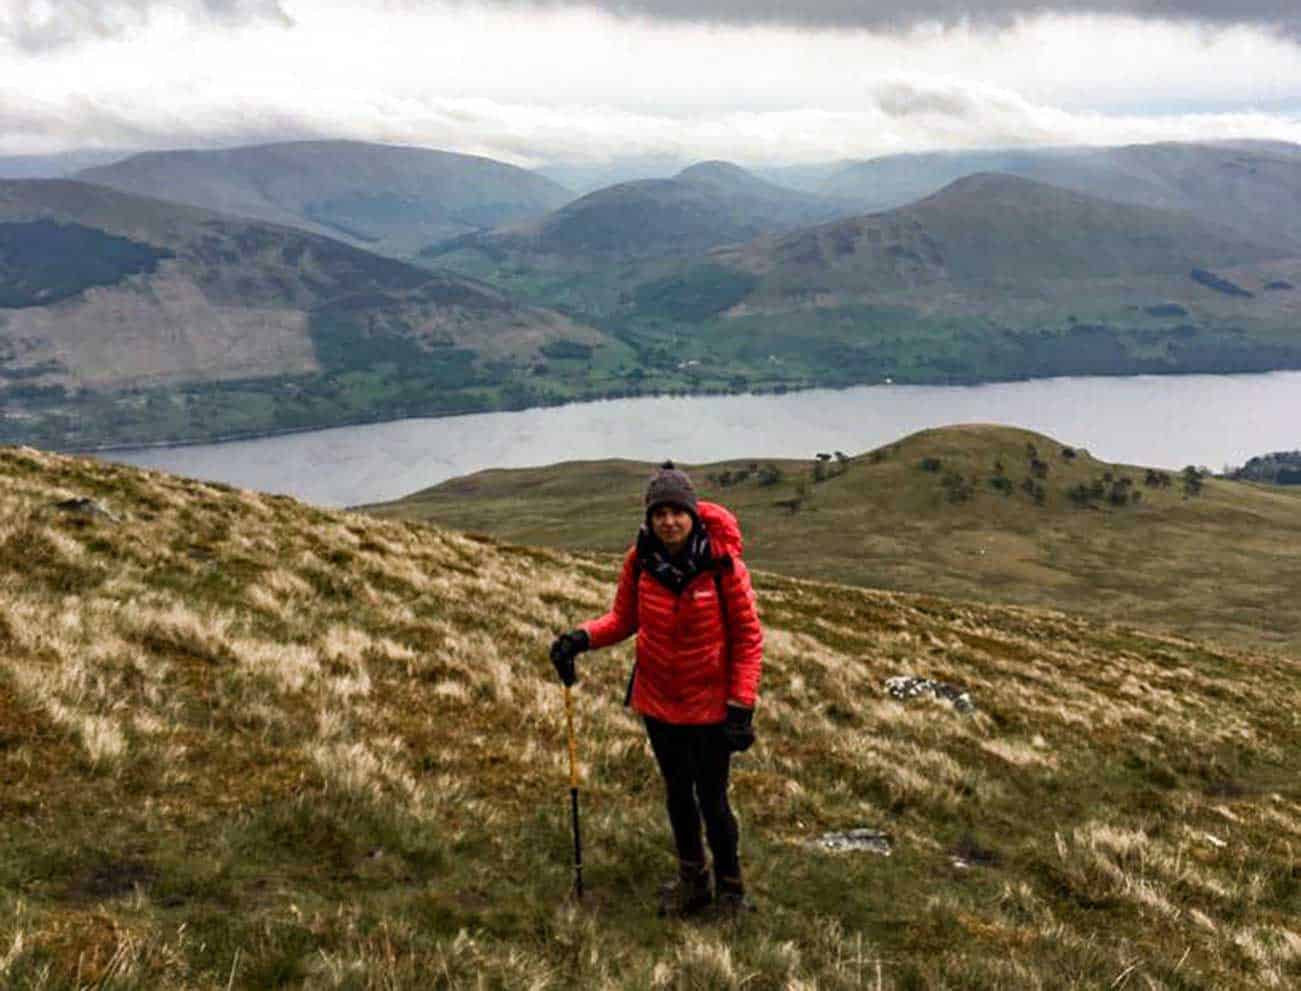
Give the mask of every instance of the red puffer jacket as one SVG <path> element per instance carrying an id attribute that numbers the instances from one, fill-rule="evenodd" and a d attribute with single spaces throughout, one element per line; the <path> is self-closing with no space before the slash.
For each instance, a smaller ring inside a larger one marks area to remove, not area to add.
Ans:
<path id="1" fill-rule="evenodd" d="M 735 517 L 724 507 L 701 501 L 696 514 L 708 532 L 712 557 L 719 567 L 701 572 L 677 595 L 637 565 L 635 545 L 626 555 L 611 612 L 583 625 L 593 649 L 611 645 L 637 632 L 637 663 L 631 702 L 635 711 L 661 721 L 679 724 L 706 724 L 724 721 L 729 699 L 751 707 L 755 702 L 762 662 L 763 637 L 748 570 L 741 559 L 742 537 Z M 725 602 L 720 604 L 717 591 L 721 588 Z"/>

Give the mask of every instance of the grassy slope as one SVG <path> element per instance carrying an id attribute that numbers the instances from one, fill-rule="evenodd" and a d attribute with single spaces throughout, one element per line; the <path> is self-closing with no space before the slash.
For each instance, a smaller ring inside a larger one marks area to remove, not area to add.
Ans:
<path id="1" fill-rule="evenodd" d="M 639 726 L 619 704 L 628 646 L 585 660 L 578 697 L 590 901 L 578 910 L 564 898 L 570 879 L 563 708 L 543 652 L 552 632 L 604 608 L 614 575 L 611 559 L 520 548 L 140 471 L 27 451 L 0 448 L 0 982 L 7 988 L 388 988 L 469 987 L 752 988 L 1287 987 L 1301 975 L 1301 809 L 1296 662 L 1022 609 L 998 608 L 758 575 L 769 644 L 757 747 L 737 763 L 734 790 L 744 823 L 743 849 L 762 911 L 741 925 L 664 923 L 653 916 L 654 877 L 670 866 L 659 784 Z M 882 679 L 902 672 L 928 675 L 970 688 L 978 711 L 962 717 L 940 702 L 896 703 L 882 693 Z M 811 853 L 801 842 L 824 829 L 884 828 L 896 843 L 891 858 Z M 72 495 L 100 498 L 122 521 L 66 515 L 51 504 Z"/>
<path id="2" fill-rule="evenodd" d="M 703 494 L 737 510 L 747 534 L 747 558 L 759 566 L 789 574 L 884 588 L 1057 608 L 1203 636 L 1301 650 L 1301 619 L 1290 605 L 1301 580 L 1301 498 L 1293 491 L 1211 479 L 1197 497 L 1187 498 L 1176 472 L 1167 490 L 1145 486 L 1146 468 L 1101 463 L 1083 452 L 1068 460 L 1061 444 L 1039 434 L 992 425 L 927 430 L 851 460 L 845 473 L 811 485 L 811 463 L 779 460 L 786 481 L 766 488 L 753 477 L 725 488 L 710 479 L 747 462 L 699 466 L 690 469 Z M 628 545 L 648 467 L 631 462 L 598 462 L 472 475 L 373 509 L 378 515 L 417 518 L 522 542 L 612 552 Z M 1081 509 L 1067 494 L 1077 485 L 1101 479 L 1131 477 L 1142 501 L 1117 508 L 1104 497 Z M 1020 487 L 1031 474 L 1027 445 L 1033 445 L 1047 468 L 1042 506 Z M 810 494 L 797 514 L 778 504 L 794 497 L 801 478 Z M 972 491 L 968 500 L 955 503 L 949 495 L 954 474 Z M 999 461 L 1013 490 L 1006 496 L 992 486 Z M 940 471 L 926 472 L 919 466 L 928 457 L 940 461 Z"/>

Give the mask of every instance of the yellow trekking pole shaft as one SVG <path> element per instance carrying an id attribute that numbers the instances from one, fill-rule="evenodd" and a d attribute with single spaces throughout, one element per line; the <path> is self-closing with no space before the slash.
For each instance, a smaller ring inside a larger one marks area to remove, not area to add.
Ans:
<path id="1" fill-rule="evenodd" d="M 582 866 L 582 851 L 580 825 L 578 790 L 579 782 L 577 752 L 577 744 L 574 723 L 573 698 L 570 685 L 564 685 L 565 703 L 568 731 L 568 739 L 572 824 L 574 841 L 575 889 L 576 897 L 581 899 L 583 895 Z"/>

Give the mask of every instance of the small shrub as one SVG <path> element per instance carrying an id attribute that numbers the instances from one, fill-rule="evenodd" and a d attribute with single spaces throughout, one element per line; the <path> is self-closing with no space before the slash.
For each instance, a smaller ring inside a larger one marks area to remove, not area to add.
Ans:
<path id="1" fill-rule="evenodd" d="M 948 502 L 959 503 L 969 500 L 974 493 L 972 485 L 961 475 L 955 472 L 949 472 L 943 478 L 941 483 L 945 491 Z"/>
<path id="2" fill-rule="evenodd" d="M 937 472 L 942 468 L 942 463 L 940 459 L 932 457 L 922 458 L 919 466 L 923 471 L 932 472 Z"/>
<path id="3" fill-rule="evenodd" d="M 1165 488 L 1170 486 L 1171 482 L 1169 474 L 1152 469 L 1148 469 L 1145 476 L 1144 484 L 1151 488 Z"/>

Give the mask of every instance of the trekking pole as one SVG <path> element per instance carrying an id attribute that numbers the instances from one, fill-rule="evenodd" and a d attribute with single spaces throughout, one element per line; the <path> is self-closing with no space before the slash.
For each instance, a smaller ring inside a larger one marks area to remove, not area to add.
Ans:
<path id="1" fill-rule="evenodd" d="M 577 899 L 581 900 L 583 896 L 582 863 L 582 851 L 579 812 L 577 746 L 574 725 L 573 703 L 570 685 L 564 685 L 565 702 L 568 730 L 568 740 L 570 779 L 570 788 L 574 845 L 575 884 L 574 888 Z"/>

